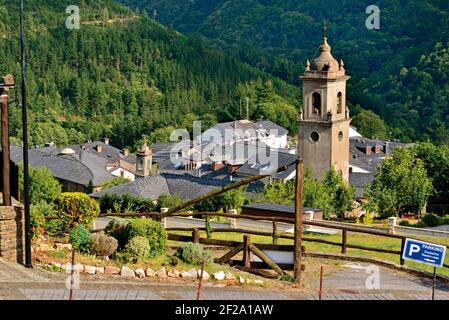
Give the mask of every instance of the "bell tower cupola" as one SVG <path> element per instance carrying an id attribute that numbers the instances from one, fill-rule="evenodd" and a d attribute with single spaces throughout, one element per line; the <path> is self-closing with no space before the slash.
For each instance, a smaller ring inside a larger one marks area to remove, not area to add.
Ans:
<path id="1" fill-rule="evenodd" d="M 325 35 L 319 50 L 318 56 L 311 61 L 307 60 L 304 73 L 300 78 L 303 83 L 303 105 L 300 116 L 299 127 L 300 138 L 299 153 L 303 159 L 305 167 L 312 169 L 316 178 L 321 179 L 325 173 L 332 167 L 342 174 L 345 180 L 349 180 L 349 127 L 350 123 L 349 112 L 346 103 L 346 84 L 350 77 L 346 75 L 343 59 L 339 61 L 333 57 L 331 48 Z"/>

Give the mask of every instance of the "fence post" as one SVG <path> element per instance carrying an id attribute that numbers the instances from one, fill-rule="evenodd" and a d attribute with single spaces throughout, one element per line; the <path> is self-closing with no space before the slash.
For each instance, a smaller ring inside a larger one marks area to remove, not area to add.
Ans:
<path id="1" fill-rule="evenodd" d="M 243 263 L 245 268 L 250 268 L 251 266 L 250 255 L 251 255 L 249 247 L 250 241 L 250 236 L 245 234 L 243 240 Z"/>
<path id="2" fill-rule="evenodd" d="M 388 217 L 389 225 L 389 233 L 391 234 L 395 234 L 395 228 L 397 224 L 397 217 L 390 217 L 389 219 Z"/>
<path id="3" fill-rule="evenodd" d="M 234 229 L 238 228 L 237 227 L 237 219 L 231 218 L 231 222 L 230 227 Z M 236 209 L 231 209 L 230 211 L 229 209 L 229 214 L 235 215 L 239 214 L 238 213 Z"/>
<path id="4" fill-rule="evenodd" d="M 194 228 L 192 232 L 192 239 L 193 243 L 199 243 L 200 236 L 199 229 L 195 228 Z"/>
<path id="5" fill-rule="evenodd" d="M 273 245 L 277 245 L 278 241 L 277 234 L 277 223 L 274 219 L 273 222 L 273 232 L 272 239 Z"/>
<path id="6" fill-rule="evenodd" d="M 164 228 L 167 228 L 167 219 L 168 218 L 164 217 L 161 222 Z M 169 208 L 161 208 L 161 213 L 163 214 L 168 212 L 169 210 Z"/>
<path id="7" fill-rule="evenodd" d="M 404 238 L 406 237 L 402 238 L 401 249 L 400 261 L 400 265 L 403 266 L 405 264 L 405 260 L 403 258 L 403 252 L 404 254 L 405 246 L 406 238 Z"/>
<path id="8" fill-rule="evenodd" d="M 347 229 L 343 229 L 342 232 L 342 245 L 341 252 L 342 254 L 346 254 L 347 252 Z"/>
<path id="9" fill-rule="evenodd" d="M 306 221 L 313 221 L 314 219 L 314 212 L 312 211 L 306 211 L 305 213 L 305 217 Z M 311 226 L 309 225 L 305 225 L 304 227 L 304 231 L 309 231 L 311 228 Z"/>

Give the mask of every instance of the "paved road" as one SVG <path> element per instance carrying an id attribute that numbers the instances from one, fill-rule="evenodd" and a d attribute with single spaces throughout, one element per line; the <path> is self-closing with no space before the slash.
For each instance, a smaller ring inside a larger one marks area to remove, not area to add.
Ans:
<path id="1" fill-rule="evenodd" d="M 431 296 L 431 281 L 388 269 L 380 267 L 380 290 L 368 290 L 365 285 L 367 276 L 366 269 L 369 265 L 363 264 L 347 264 L 341 271 L 325 277 L 323 298 L 329 300 L 397 300 L 401 299 L 424 300 L 429 300 Z M 196 298 L 196 283 L 183 283 L 180 279 L 175 283 L 148 279 L 140 280 L 126 280 L 119 277 L 91 276 L 80 276 L 80 290 L 75 290 L 75 298 L 79 300 L 156 300 L 167 299 L 174 300 L 181 299 L 192 300 Z M 45 300 L 67 300 L 69 293 L 65 285 L 67 274 L 51 273 L 37 269 L 29 270 L 17 265 L 0 261 L 0 299 Z M 305 291 L 289 290 L 214 286 L 207 284 L 204 290 L 204 299 L 209 300 L 309 300 L 318 299 L 318 281 L 314 281 Z M 449 287 L 439 285 L 437 292 L 437 299 L 444 300 L 449 300 Z"/>

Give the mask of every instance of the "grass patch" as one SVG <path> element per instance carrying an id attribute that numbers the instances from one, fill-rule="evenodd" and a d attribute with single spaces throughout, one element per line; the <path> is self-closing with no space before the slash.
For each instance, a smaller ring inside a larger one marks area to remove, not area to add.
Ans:
<path id="1" fill-rule="evenodd" d="M 401 250 L 401 240 L 382 236 L 362 234 L 363 233 L 348 232 L 347 243 L 349 244 L 391 250 Z M 347 254 L 378 259 L 388 261 L 397 264 L 401 263 L 399 255 L 347 248 Z M 302 243 L 305 247 L 306 251 L 312 252 L 335 253 L 341 253 L 341 247 L 337 246 L 313 242 L 305 241 Z M 236 241 L 243 242 L 243 235 L 238 233 L 221 233 L 215 232 L 211 235 L 213 239 Z M 308 233 L 305 236 L 309 238 L 326 240 L 341 243 L 343 237 L 340 233 L 332 235 L 328 235 Z M 449 238 L 414 237 L 417 239 L 443 245 L 449 246 Z M 429 272 L 433 272 L 433 267 L 411 261 L 405 261 L 405 265 L 411 267 Z M 272 237 L 251 235 L 251 242 L 263 244 L 272 244 Z M 278 244 L 283 245 L 293 245 L 293 240 L 278 238 Z M 449 268 L 437 268 L 437 274 L 449 276 Z M 167 241 L 171 245 L 179 245 L 181 242 Z M 191 235 L 191 232 L 176 232 L 176 234 Z M 200 232 L 200 237 L 206 238 L 205 232 Z M 449 254 L 445 258 L 445 263 L 449 264 Z"/>

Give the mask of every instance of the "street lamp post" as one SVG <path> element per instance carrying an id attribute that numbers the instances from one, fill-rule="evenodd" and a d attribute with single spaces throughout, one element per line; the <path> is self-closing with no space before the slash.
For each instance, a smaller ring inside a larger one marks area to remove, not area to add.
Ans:
<path id="1" fill-rule="evenodd" d="M 31 243 L 30 207 L 29 182 L 29 167 L 28 146 L 27 113 L 26 78 L 25 40 L 24 23 L 24 0 L 20 0 L 20 46 L 21 54 L 20 61 L 21 59 L 22 95 L 22 106 L 23 148 L 24 194 L 24 205 L 25 227 L 25 266 L 28 268 L 32 268 Z"/>

